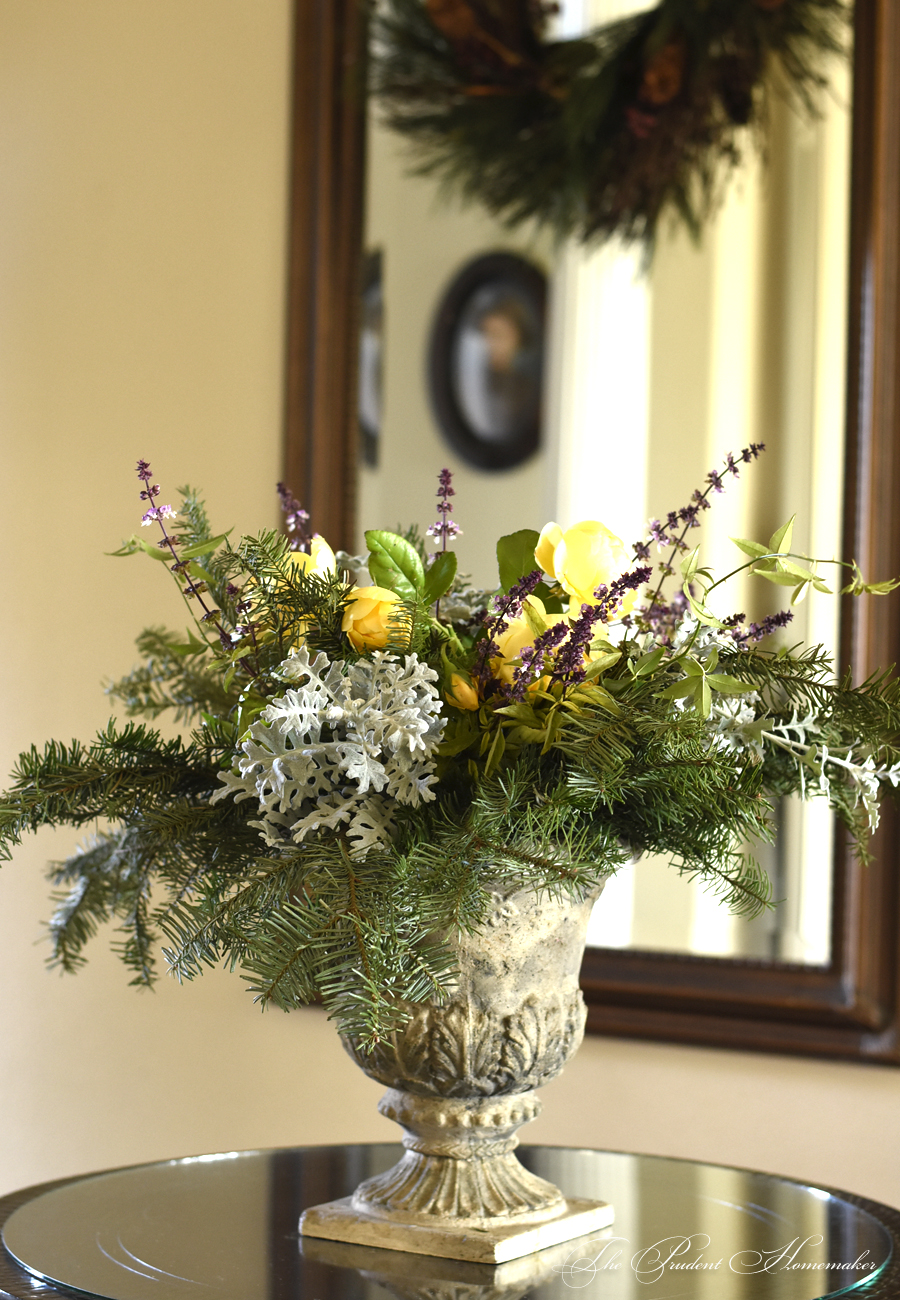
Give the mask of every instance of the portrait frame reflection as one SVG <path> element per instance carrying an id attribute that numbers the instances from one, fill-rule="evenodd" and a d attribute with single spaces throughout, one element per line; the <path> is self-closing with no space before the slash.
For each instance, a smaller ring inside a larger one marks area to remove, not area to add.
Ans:
<path id="1" fill-rule="evenodd" d="M 445 439 L 466 463 L 485 470 L 503 470 L 521 464 L 537 451 L 541 441 L 547 281 L 541 268 L 515 253 L 495 252 L 482 255 L 466 263 L 450 283 L 438 307 L 431 334 L 428 367 L 430 397 L 435 419 Z"/>

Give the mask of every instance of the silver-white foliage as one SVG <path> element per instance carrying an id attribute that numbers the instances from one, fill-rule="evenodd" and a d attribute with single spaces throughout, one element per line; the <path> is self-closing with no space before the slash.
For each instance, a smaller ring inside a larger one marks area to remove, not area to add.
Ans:
<path id="1" fill-rule="evenodd" d="M 289 838 L 298 843 L 315 831 L 346 825 L 352 853 L 362 857 L 371 846 L 387 844 L 393 828 L 393 810 L 397 804 L 415 805 L 434 799 L 434 755 L 444 728 L 436 673 L 411 653 L 401 663 L 397 656 L 377 651 L 356 663 L 332 662 L 321 652 L 311 660 L 305 647 L 281 665 L 279 676 L 295 685 L 273 700 L 248 731 L 234 770 L 219 773 L 224 787 L 213 796 L 214 801 L 231 794 L 237 801 L 257 797 L 262 820 L 253 823 L 272 847 Z"/>
<path id="2" fill-rule="evenodd" d="M 740 751 L 751 750 L 759 759 L 764 755 L 760 735 L 763 724 L 756 714 L 760 700 L 756 691 L 738 695 L 721 695 L 714 692 L 707 724 L 712 734 L 713 742 L 717 749 Z"/>
<path id="3" fill-rule="evenodd" d="M 762 759 L 765 746 L 776 747 L 792 756 L 798 768 L 801 798 L 828 797 L 832 780 L 841 774 L 854 790 L 856 800 L 864 805 L 872 831 L 878 826 L 880 787 L 884 782 L 896 786 L 900 783 L 900 763 L 890 767 L 876 764 L 872 756 L 851 747 L 833 748 L 825 741 L 818 716 L 812 711 L 801 717 L 795 709 L 788 721 L 775 721 L 772 717 L 755 716 L 759 698 L 755 692 L 738 697 L 722 697 L 714 694 L 708 722 L 715 746 L 739 751 L 748 750 Z"/>
<path id="4" fill-rule="evenodd" d="M 797 761 L 801 782 L 801 797 L 828 796 L 832 779 L 841 773 L 854 789 L 856 802 L 861 802 L 866 811 L 871 829 L 876 829 L 879 821 L 879 786 L 886 782 L 896 787 L 900 781 L 900 763 L 891 766 L 877 765 L 871 754 L 866 754 L 863 747 L 832 749 L 823 738 L 818 718 L 811 710 L 805 717 L 800 717 L 795 709 L 789 722 L 775 724 L 768 719 L 761 735 L 762 740 L 789 753 Z"/>
<path id="5" fill-rule="evenodd" d="M 795 709 L 789 721 L 778 722 L 760 711 L 760 697 L 755 691 L 732 697 L 714 692 L 707 722 L 713 745 L 718 749 L 750 752 L 758 759 L 763 759 L 766 747 L 779 749 L 792 757 L 798 768 L 801 798 L 828 797 L 832 781 L 840 775 L 853 789 L 856 802 L 863 804 L 871 830 L 877 829 L 881 788 L 886 782 L 896 787 L 900 782 L 900 763 L 891 766 L 878 765 L 862 746 L 832 748 L 824 738 L 820 720 L 812 709 L 802 718 Z M 677 651 L 688 646 L 696 659 L 709 660 L 714 651 L 733 644 L 729 634 L 718 629 L 703 627 L 689 614 L 685 614 L 673 638 L 673 649 Z M 686 701 L 673 701 L 675 707 L 686 707 Z"/>
<path id="6" fill-rule="evenodd" d="M 457 574 L 451 588 L 440 600 L 441 617 L 449 622 L 465 624 L 470 622 L 489 608 L 494 593 L 472 586 L 469 576 L 464 574 Z"/>

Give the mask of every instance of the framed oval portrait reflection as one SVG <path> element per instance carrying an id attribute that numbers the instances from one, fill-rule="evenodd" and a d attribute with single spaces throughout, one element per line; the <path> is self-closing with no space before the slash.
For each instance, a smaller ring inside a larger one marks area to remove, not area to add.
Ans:
<path id="1" fill-rule="evenodd" d="M 541 433 L 542 385 L 545 338 L 546 277 L 536 266 L 516 254 L 496 252 L 473 259 L 454 277 L 439 306 L 430 342 L 428 371 L 433 412 L 444 436 L 457 453 L 471 465 L 490 471 L 518 466 L 538 449 Z"/>

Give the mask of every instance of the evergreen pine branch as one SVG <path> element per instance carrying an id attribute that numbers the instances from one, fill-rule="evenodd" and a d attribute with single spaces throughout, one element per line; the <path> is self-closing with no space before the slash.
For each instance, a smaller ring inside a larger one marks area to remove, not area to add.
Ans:
<path id="1" fill-rule="evenodd" d="M 114 820 L 135 815 L 148 805 L 183 796 L 205 798 L 218 787 L 217 772 L 212 753 L 193 741 L 186 745 L 181 738 L 166 741 L 142 724 L 131 723 L 120 730 L 112 720 L 88 747 L 73 741 L 70 747 L 51 740 L 41 753 L 36 747 L 20 755 L 13 773 L 13 786 L 0 797 L 0 853 L 19 840 L 22 833 L 46 824 L 79 826 L 102 817 Z"/>
<path id="2" fill-rule="evenodd" d="M 176 723 L 195 723 L 204 712 L 226 718 L 238 701 L 239 691 L 224 689 L 224 675 L 221 665 L 215 661 L 209 666 L 208 647 L 191 640 L 185 643 L 177 635 L 160 628 L 149 628 L 138 637 L 137 646 L 144 663 L 107 688 L 107 694 L 123 703 L 129 716 L 143 715 L 153 719 L 170 710 Z"/>

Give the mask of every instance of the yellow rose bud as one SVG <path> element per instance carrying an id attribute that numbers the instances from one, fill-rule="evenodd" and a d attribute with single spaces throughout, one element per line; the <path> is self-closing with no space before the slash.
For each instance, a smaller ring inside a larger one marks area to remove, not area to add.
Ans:
<path id="1" fill-rule="evenodd" d="M 375 586 L 354 588 L 344 612 L 341 628 L 357 651 L 368 649 L 382 649 L 387 643 L 391 629 L 390 625 L 392 610 L 399 600 L 397 593 Z"/>
<path id="2" fill-rule="evenodd" d="M 458 673 L 451 674 L 449 689 L 445 693 L 445 697 L 449 703 L 462 710 L 469 711 L 474 711 L 481 707 L 477 691 L 469 678 L 465 677 Z"/>
<path id="3" fill-rule="evenodd" d="M 542 530 L 535 552 L 536 561 L 546 573 L 554 577 L 572 598 L 573 606 L 598 603 L 595 593 L 599 586 L 611 584 L 631 567 L 631 558 L 622 541 L 599 521 L 582 521 L 564 532 L 558 524 L 550 523 Z M 630 611 L 639 595 L 635 590 L 625 593 L 618 612 L 622 616 Z"/>

